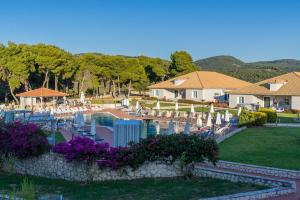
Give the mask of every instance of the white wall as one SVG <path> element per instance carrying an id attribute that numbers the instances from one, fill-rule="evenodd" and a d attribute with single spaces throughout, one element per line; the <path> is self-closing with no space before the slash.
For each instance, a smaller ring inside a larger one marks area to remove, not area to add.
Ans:
<path id="1" fill-rule="evenodd" d="M 251 95 L 242 95 L 230 94 L 229 97 L 229 106 L 230 108 L 234 108 L 238 106 L 239 103 L 238 100 L 239 97 L 244 97 L 244 104 L 255 104 L 259 103 L 260 106 L 263 106 L 263 101 L 261 96 L 255 97 L 257 96 Z"/>
<path id="2" fill-rule="evenodd" d="M 224 101 L 225 99 L 225 93 L 228 92 L 222 89 L 202 89 L 204 90 L 198 89 L 186 89 L 185 92 L 185 97 L 180 96 L 176 99 L 186 99 L 191 100 L 200 101 L 203 99 L 206 101 L 217 101 L 215 100 Z M 157 89 L 151 89 L 150 92 L 150 96 L 152 97 L 156 97 L 160 99 L 166 98 L 167 99 L 174 99 L 175 97 L 175 90 Z M 192 98 L 192 91 L 197 91 L 197 98 Z M 158 90 L 158 96 L 155 96 L 154 93 L 155 90 Z M 179 90 L 180 93 L 180 91 L 182 92 L 184 90 Z"/>
<path id="3" fill-rule="evenodd" d="M 296 110 L 300 110 L 300 96 L 292 96 L 291 99 L 291 108 Z"/>
<path id="4" fill-rule="evenodd" d="M 163 89 L 151 89 L 150 92 L 150 96 L 152 97 L 156 97 L 160 99 L 166 98 L 167 99 L 173 99 L 175 95 L 174 96 L 174 91 L 170 90 Z M 155 90 L 159 91 L 158 92 L 158 96 L 155 96 L 154 94 Z"/>

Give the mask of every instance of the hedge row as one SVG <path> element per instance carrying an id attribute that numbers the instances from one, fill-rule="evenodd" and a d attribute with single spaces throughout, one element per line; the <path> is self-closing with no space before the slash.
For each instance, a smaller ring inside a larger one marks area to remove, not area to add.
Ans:
<path id="1" fill-rule="evenodd" d="M 270 123 L 276 123 L 277 119 L 277 115 L 276 111 L 271 108 L 261 108 L 257 111 L 265 113 L 267 116 L 267 122 Z"/>
<path id="2" fill-rule="evenodd" d="M 247 127 L 256 126 L 263 126 L 266 122 L 267 124 L 267 114 L 263 112 L 259 112 L 247 111 L 243 110 L 238 119 L 238 124 L 240 127 L 243 126 L 249 126 Z"/>
<path id="3" fill-rule="evenodd" d="M 180 160 L 183 165 L 186 165 L 195 162 L 200 162 L 206 159 L 214 164 L 218 159 L 218 146 L 215 140 L 211 139 L 205 140 L 195 135 L 190 136 L 182 134 L 172 135 L 160 135 L 144 139 L 138 143 L 132 144 L 128 147 L 111 147 L 106 143 L 98 144 L 88 138 L 77 137 L 70 141 L 58 144 L 53 149 L 53 151 L 59 154 L 63 154 L 68 161 L 79 161 L 87 163 L 87 164 L 97 162 L 99 167 L 105 167 L 113 169 L 118 169 L 127 166 L 131 166 L 134 170 L 147 161 L 152 161 L 159 160 L 172 163 L 176 160 Z"/>

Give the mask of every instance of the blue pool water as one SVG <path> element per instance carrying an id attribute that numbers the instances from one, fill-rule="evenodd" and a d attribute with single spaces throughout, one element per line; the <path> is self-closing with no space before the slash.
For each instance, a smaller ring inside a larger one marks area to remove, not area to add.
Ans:
<path id="1" fill-rule="evenodd" d="M 152 120 L 148 121 L 144 121 L 143 119 L 142 126 L 143 134 L 146 134 L 147 136 L 151 135 L 160 134 L 167 134 L 168 132 L 168 122 L 154 121 Z M 94 120 L 95 118 L 96 124 L 96 125 L 105 126 L 112 128 L 113 128 L 114 122 L 117 118 L 110 114 L 106 113 L 96 113 L 98 114 L 86 115 L 85 116 L 85 121 L 88 125 L 93 117 Z M 179 127 L 180 132 L 182 128 L 180 127 L 185 126 L 181 124 Z"/>

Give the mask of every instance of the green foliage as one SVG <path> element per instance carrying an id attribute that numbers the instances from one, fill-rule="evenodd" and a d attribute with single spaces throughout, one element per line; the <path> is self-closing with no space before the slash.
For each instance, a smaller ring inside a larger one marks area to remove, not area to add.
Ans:
<path id="1" fill-rule="evenodd" d="M 263 126 L 266 122 L 267 124 L 267 114 L 262 112 L 256 112 L 243 110 L 238 119 L 238 124 L 241 128 L 241 126 L 247 126 L 249 127 L 254 126 Z"/>
<path id="2" fill-rule="evenodd" d="M 32 182 L 31 182 L 26 178 L 22 180 L 20 191 L 17 192 L 17 195 L 27 200 L 35 200 L 37 199 L 36 194 L 35 186 L 34 186 Z"/>
<path id="3" fill-rule="evenodd" d="M 275 123 L 277 120 L 277 115 L 276 111 L 271 108 L 261 108 L 257 111 L 261 112 L 266 113 L 267 117 L 267 122 L 271 123 Z"/>
<path id="4" fill-rule="evenodd" d="M 169 71 L 170 76 L 172 77 L 184 74 L 195 71 L 199 70 L 199 69 L 193 62 L 191 55 L 185 51 L 176 51 L 175 53 L 171 54 L 171 63 Z"/>
<path id="5" fill-rule="evenodd" d="M 231 56 L 217 56 L 195 61 L 196 65 L 200 67 L 204 70 L 210 71 L 214 71 L 222 73 L 244 80 L 251 82 L 257 82 L 269 78 L 293 71 L 297 71 L 300 65 L 300 61 L 294 60 L 281 60 L 265 62 L 247 63 L 244 62 Z"/>
<path id="6" fill-rule="evenodd" d="M 29 176 L 28 179 L 36 185 L 37 194 L 40 196 L 47 194 L 51 195 L 50 200 L 59 199 L 58 194 L 62 194 L 63 194 L 64 199 L 73 200 L 122 200 L 126 199 L 145 200 L 151 200 L 155 199 L 164 200 L 176 200 L 197 199 L 207 197 L 217 196 L 242 192 L 247 192 L 265 188 L 265 187 L 252 184 L 240 183 L 235 183 L 228 181 L 203 177 L 197 178 L 186 179 L 182 177 L 166 178 L 148 178 L 131 180 L 105 181 L 89 183 L 84 183 L 76 181 L 69 181 L 39 177 Z M 7 193 L 11 190 L 14 185 L 18 185 L 23 179 L 24 176 L 16 175 L 8 175 L 0 172 L 0 183 L 2 192 Z M 58 195 L 54 197 L 54 194 L 57 194 Z"/>

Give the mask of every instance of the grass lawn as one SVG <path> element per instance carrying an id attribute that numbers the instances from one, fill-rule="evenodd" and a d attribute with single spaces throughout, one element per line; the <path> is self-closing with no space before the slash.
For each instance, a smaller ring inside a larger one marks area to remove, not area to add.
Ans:
<path id="1" fill-rule="evenodd" d="M 278 123 L 298 123 L 294 121 L 293 118 L 297 118 L 297 115 L 299 114 L 287 113 L 277 113 L 278 119 Z"/>
<path id="2" fill-rule="evenodd" d="M 267 166 L 274 167 L 298 170 L 300 170 L 300 128 L 292 128 L 280 127 L 268 128 L 263 127 L 259 128 L 249 128 L 226 140 L 220 144 L 220 159 L 230 161 Z"/>
<path id="3" fill-rule="evenodd" d="M 65 142 L 65 139 L 63 135 L 58 131 L 57 131 L 55 135 L 55 141 L 56 143 Z"/>
<path id="4" fill-rule="evenodd" d="M 58 143 L 66 141 L 65 140 L 64 136 L 58 131 L 55 133 L 55 142 Z M 51 136 L 51 132 L 49 131 L 45 131 L 45 132 L 47 136 L 47 137 Z"/>
<path id="5" fill-rule="evenodd" d="M 198 199 L 201 197 L 208 197 L 257 190 L 266 188 L 263 186 L 241 183 L 236 183 L 220 180 L 208 178 L 194 178 L 187 180 L 182 178 L 154 179 L 143 179 L 127 181 L 128 180 L 120 181 L 111 181 L 92 183 L 87 184 L 53 179 L 34 177 L 28 177 L 28 180 L 32 182 L 39 194 L 63 194 L 66 199 L 73 200 L 96 200 L 108 199 L 115 200 L 122 200 L 120 199 L 132 200 L 136 199 L 141 200 L 150 200 L 154 199 L 167 200 L 171 199 L 176 200 Z M 25 176 L 12 175 L 8 175 L 0 172 L 0 192 L 5 193 L 13 190 L 13 188 L 18 188 Z"/>

